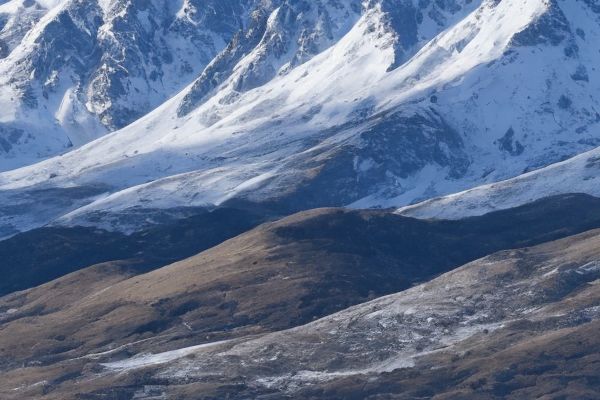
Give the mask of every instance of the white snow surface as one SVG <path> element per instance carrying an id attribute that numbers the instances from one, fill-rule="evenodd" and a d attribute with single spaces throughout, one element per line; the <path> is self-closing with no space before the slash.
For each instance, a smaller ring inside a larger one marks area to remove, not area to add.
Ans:
<path id="1" fill-rule="evenodd" d="M 523 205 L 546 197 L 572 193 L 581 193 L 600 197 L 600 149 L 596 149 L 560 163 L 507 180 L 478 187 L 454 194 L 425 201 L 421 203 L 400 208 L 397 213 L 419 218 L 460 219 L 465 217 L 481 215 L 491 212 Z"/>
<path id="2" fill-rule="evenodd" d="M 141 368 L 153 365 L 158 365 L 168 363 L 195 353 L 200 350 L 214 347 L 226 343 L 226 341 L 220 341 L 198 345 L 166 352 L 154 354 L 140 354 L 128 359 L 102 364 L 106 368 L 117 371 Z"/>

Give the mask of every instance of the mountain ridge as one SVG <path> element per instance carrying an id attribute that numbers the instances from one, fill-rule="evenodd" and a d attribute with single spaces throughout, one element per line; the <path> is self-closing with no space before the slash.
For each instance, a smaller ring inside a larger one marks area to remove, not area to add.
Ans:
<path id="1" fill-rule="evenodd" d="M 587 3 L 532 0 L 524 2 L 463 2 L 451 0 L 441 3 L 403 2 L 403 16 L 413 12 L 417 23 L 410 29 L 380 2 L 369 3 L 348 33 L 341 27 L 333 40 L 319 32 L 320 20 L 335 21 L 332 12 L 306 10 L 305 30 L 298 30 L 295 22 L 274 24 L 284 4 L 269 14 L 275 34 L 260 35 L 264 30 L 253 27 L 238 42 L 260 43 L 250 53 L 272 56 L 269 38 L 282 38 L 285 58 L 261 64 L 271 77 L 286 60 L 292 62 L 306 35 L 298 32 L 313 32 L 330 46 L 294 68 L 280 71 L 268 83 L 236 91 L 239 80 L 254 62 L 240 62 L 215 83 L 216 92 L 183 117 L 177 116 L 190 93 L 196 93 L 194 83 L 155 110 L 127 127 L 62 156 L 29 167 L 0 174 L 0 196 L 5 204 L 35 201 L 41 188 L 53 188 L 60 206 L 32 212 L 38 224 L 93 225 L 101 218 L 103 228 L 131 232 L 144 227 L 152 217 L 144 218 L 138 210 L 180 207 L 214 207 L 232 200 L 273 205 L 289 213 L 322 206 L 385 207 L 399 206 L 520 174 L 523 170 L 541 167 L 595 146 L 596 140 L 594 101 L 588 95 L 595 86 L 593 40 L 599 34 L 596 15 Z M 30 217 L 11 211 L 0 215 L 4 232 L 24 231 L 32 227 Z M 347 16 L 353 2 L 327 2 L 329 8 Z M 234 54 L 232 60 L 246 53 L 233 45 L 221 55 Z M 72 186 L 92 193 L 75 199 L 70 193 Z M 289 12 L 290 19 L 303 18 L 305 14 Z M 586 23 L 584 34 L 573 25 Z M 257 25 L 265 24 L 266 15 L 258 18 Z M 302 1 L 289 3 L 301 8 Z M 539 66 L 542 73 L 531 74 Z"/>
<path id="2" fill-rule="evenodd" d="M 532 202 L 545 197 L 560 195 L 566 193 L 580 193 L 595 196 L 600 195 L 596 181 L 598 177 L 597 168 L 600 152 L 597 148 L 570 159 L 549 166 L 511 179 L 477 187 L 447 196 L 432 199 L 398 209 L 399 214 L 421 218 L 437 218 L 448 219 L 461 218 L 483 214 Z"/>

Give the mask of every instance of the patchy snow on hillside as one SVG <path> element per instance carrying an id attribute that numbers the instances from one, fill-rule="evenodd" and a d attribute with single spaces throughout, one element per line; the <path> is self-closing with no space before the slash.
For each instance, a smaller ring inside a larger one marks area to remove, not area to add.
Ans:
<path id="1" fill-rule="evenodd" d="M 413 368 L 434 368 L 442 359 L 434 356 L 446 354 L 449 359 L 458 358 L 486 343 L 508 346 L 515 343 L 495 339 L 510 336 L 530 338 L 533 331 L 540 335 L 583 325 L 600 318 L 600 309 L 589 304 L 596 298 L 594 285 L 600 276 L 597 260 L 581 262 L 596 254 L 597 235 L 588 235 L 525 251 L 506 251 L 483 258 L 411 289 L 355 306 L 305 325 L 282 331 L 231 340 L 218 346 L 187 348 L 147 358 L 143 355 L 104 365 L 119 372 L 155 365 L 153 369 L 145 371 L 161 382 L 205 382 L 213 377 L 236 377 L 249 386 L 280 390 L 289 395 L 309 385 L 349 376 L 370 375 L 375 379 L 380 373 Z M 552 287 L 560 287 L 561 291 L 548 291 Z"/>
<path id="2" fill-rule="evenodd" d="M 156 354 L 139 354 L 132 358 L 120 361 L 102 364 L 105 367 L 109 369 L 119 371 L 147 367 L 147 366 L 164 364 L 183 358 L 203 349 L 206 349 L 226 343 L 226 341 L 221 341 L 194 346 Z"/>

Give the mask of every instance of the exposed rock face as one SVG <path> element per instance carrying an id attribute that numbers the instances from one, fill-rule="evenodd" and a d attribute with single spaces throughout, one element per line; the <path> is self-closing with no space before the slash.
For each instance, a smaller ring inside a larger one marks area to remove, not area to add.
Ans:
<path id="1" fill-rule="evenodd" d="M 321 145 L 285 160 L 277 176 L 267 180 L 253 191 L 243 195 L 251 201 L 258 202 L 267 197 L 271 206 L 289 212 L 299 211 L 306 208 L 349 204 L 380 191 L 386 191 L 390 197 L 402 191 L 394 185 L 398 179 L 404 179 L 432 164 L 448 169 L 450 175 L 458 179 L 465 174 L 470 162 L 461 137 L 439 114 L 432 110 L 427 110 L 422 113 L 411 114 L 398 111 L 376 115 L 360 122 L 353 121 L 323 133 L 328 136 L 342 138 Z M 298 170 L 307 172 L 299 177 Z"/>
<path id="2" fill-rule="evenodd" d="M 187 84 L 212 60 L 240 29 L 245 27 L 247 17 L 253 2 L 249 0 L 223 1 L 201 0 L 185 1 L 178 9 L 174 3 L 139 1 L 113 4 L 98 39 L 102 54 L 100 65 L 95 67 L 87 86 L 89 110 L 99 115 L 103 124 L 112 130 L 120 128 L 144 115 Z"/>
<path id="3" fill-rule="evenodd" d="M 253 13 L 250 27 L 245 33 L 240 33 L 203 73 L 183 100 L 178 110 L 178 116 L 187 115 L 219 90 L 226 93 L 218 95 L 225 101 L 232 101 L 242 92 L 261 86 L 278 76 L 285 74 L 333 45 L 351 29 L 361 15 L 377 12 L 381 13 L 381 21 L 373 21 L 372 29 L 380 29 L 389 34 L 381 43 L 382 49 L 393 47 L 395 61 L 389 66 L 390 70 L 403 63 L 418 50 L 419 46 L 449 25 L 449 21 L 453 16 L 471 8 L 471 1 L 455 0 L 440 2 L 404 0 L 400 1 L 370 0 L 364 4 L 358 0 L 279 0 L 266 3 L 270 6 L 259 8 Z"/>
<path id="4" fill-rule="evenodd" d="M 194 84 L 183 100 L 178 110 L 178 116 L 185 116 L 199 106 L 211 94 L 218 88 L 227 92 L 230 99 L 235 97 L 237 93 L 246 91 L 265 84 L 274 78 L 279 74 L 283 74 L 313 57 L 332 45 L 351 28 L 361 14 L 361 0 L 319 0 L 315 1 L 299 0 L 280 0 L 265 3 L 267 7 L 259 8 L 252 14 L 249 29 L 237 35 L 224 51 L 217 57 Z"/>
<path id="5" fill-rule="evenodd" d="M 245 28 L 250 11 L 255 2 L 248 0 L 225 1 L 193 0 L 170 2 L 141 0 L 125 1 L 117 0 L 97 1 L 64 0 L 53 2 L 12 0 L 0 6 L 0 67 L 3 77 L 0 81 L 0 87 L 10 98 L 1 97 L 0 101 L 13 102 L 11 115 L 1 119 L 0 126 L 5 130 L 25 129 L 29 139 L 12 140 L 10 148 L 2 146 L 6 166 L 17 166 L 28 163 L 36 158 L 55 154 L 73 145 L 79 146 L 107 132 L 121 128 L 146 114 L 190 83 L 225 46 L 237 32 Z"/>

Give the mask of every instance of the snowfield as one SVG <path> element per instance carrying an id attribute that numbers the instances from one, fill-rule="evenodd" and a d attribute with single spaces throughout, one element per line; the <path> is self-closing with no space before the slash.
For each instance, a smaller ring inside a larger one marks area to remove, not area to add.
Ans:
<path id="1" fill-rule="evenodd" d="M 481 186 L 451 195 L 433 199 L 413 205 L 400 208 L 397 212 L 404 215 L 420 218 L 459 219 L 466 217 L 480 215 L 499 210 L 520 206 L 546 197 L 571 193 L 583 193 L 600 197 L 600 150 L 593 150 L 563 162 L 507 180 L 487 185 Z"/>

